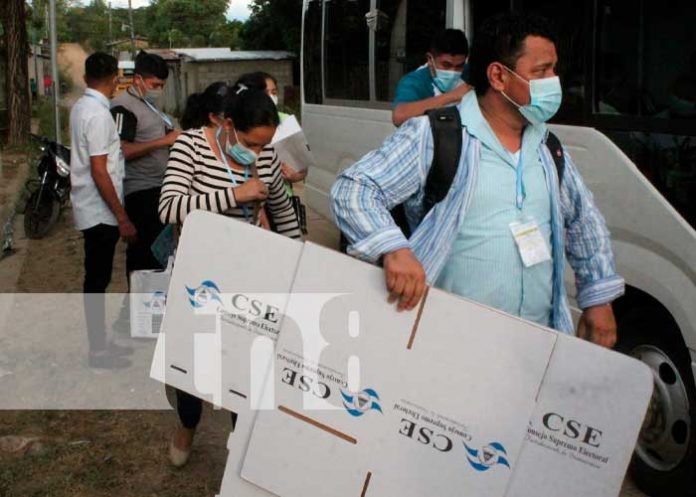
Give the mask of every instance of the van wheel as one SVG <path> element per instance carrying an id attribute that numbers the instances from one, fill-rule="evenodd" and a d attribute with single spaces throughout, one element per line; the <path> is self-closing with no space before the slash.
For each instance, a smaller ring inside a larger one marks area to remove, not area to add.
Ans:
<path id="1" fill-rule="evenodd" d="M 690 357 L 676 325 L 661 309 L 648 307 L 631 309 L 618 319 L 618 350 L 642 361 L 651 368 L 654 378 L 654 391 L 635 450 L 631 468 L 632 475 L 639 488 L 652 497 L 696 497 L 696 391 L 691 370 Z"/>

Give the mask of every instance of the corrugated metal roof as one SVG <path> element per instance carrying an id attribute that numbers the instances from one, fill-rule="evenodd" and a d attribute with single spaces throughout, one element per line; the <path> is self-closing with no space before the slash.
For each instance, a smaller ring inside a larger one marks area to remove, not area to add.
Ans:
<path id="1" fill-rule="evenodd" d="M 180 58 L 179 54 L 173 50 L 169 49 L 161 49 L 154 48 L 156 49 L 147 48 L 149 49 L 145 49 L 146 52 L 156 54 L 160 56 L 164 59 L 168 61 L 175 61 Z"/>
<path id="2" fill-rule="evenodd" d="M 294 54 L 287 51 L 233 51 L 228 48 L 184 48 L 180 49 L 173 49 L 173 51 L 180 55 L 197 62 L 214 61 L 232 61 L 255 60 L 282 60 L 294 58 Z"/>

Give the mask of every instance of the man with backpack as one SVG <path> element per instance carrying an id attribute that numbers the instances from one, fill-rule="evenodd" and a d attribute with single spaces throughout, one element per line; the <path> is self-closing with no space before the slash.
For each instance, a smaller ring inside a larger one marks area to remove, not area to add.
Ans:
<path id="1" fill-rule="evenodd" d="M 349 253 L 366 260 L 383 263 L 387 288 L 400 310 L 415 308 L 429 284 L 568 334 L 575 332 L 563 283 L 566 256 L 576 275 L 578 305 L 584 310 L 576 334 L 608 348 L 616 342 L 616 325 L 610 302 L 624 293 L 624 280 L 616 274 L 607 226 L 571 159 L 549 133 L 545 124 L 559 109 L 563 92 L 555 72 L 557 54 L 548 22 L 539 17 L 509 12 L 487 20 L 482 26 L 470 55 L 470 80 L 477 91 L 467 94 L 453 112 L 441 111 L 408 121 L 381 146 L 340 175 L 332 190 L 332 210 L 338 225 L 350 242 Z M 389 211 L 402 204 L 408 224 L 402 232 Z"/>

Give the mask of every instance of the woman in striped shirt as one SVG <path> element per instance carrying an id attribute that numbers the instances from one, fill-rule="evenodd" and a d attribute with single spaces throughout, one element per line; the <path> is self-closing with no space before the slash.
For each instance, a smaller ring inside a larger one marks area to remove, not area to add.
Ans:
<path id="1" fill-rule="evenodd" d="M 258 225 L 262 222 L 259 213 L 264 200 L 267 214 L 272 217 L 278 233 L 294 238 L 301 238 L 301 233 L 291 201 L 283 188 L 283 180 L 277 155 L 269 145 L 278 124 L 278 115 L 272 100 L 263 92 L 247 89 L 243 86 L 236 85 L 230 88 L 220 86 L 216 91 L 226 93 L 220 101 L 222 108 L 210 110 L 209 125 L 182 133 L 172 147 L 159 202 L 159 212 L 162 223 L 181 224 L 189 212 L 195 209 L 201 209 L 241 219 Z"/>
<path id="2" fill-rule="evenodd" d="M 279 161 L 272 148 L 268 146 L 278 125 L 278 114 L 272 101 L 264 92 L 251 90 L 241 85 L 232 87 L 216 82 L 203 92 L 189 97 L 182 124 L 199 125 L 181 134 L 172 147 L 160 197 L 159 212 L 162 223 L 181 224 L 193 209 L 207 210 L 261 225 L 262 201 L 266 200 L 266 209 L 273 218 L 278 233 L 294 238 L 301 238 L 301 233 L 295 212 L 283 185 Z M 173 466 L 183 466 L 188 460 L 196 428 L 201 418 L 203 400 L 176 389 L 177 411 L 181 424 L 170 442 L 169 456 Z M 232 412 L 233 424 L 237 416 Z"/>

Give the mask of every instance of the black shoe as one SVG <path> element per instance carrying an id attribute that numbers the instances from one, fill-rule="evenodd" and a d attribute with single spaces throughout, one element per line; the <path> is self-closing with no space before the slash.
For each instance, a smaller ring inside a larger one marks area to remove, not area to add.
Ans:
<path id="1" fill-rule="evenodd" d="M 116 357 L 120 357 L 132 354 L 134 350 L 130 347 L 119 345 L 114 342 L 109 342 L 106 347 L 106 352 L 110 355 L 112 355 Z"/>
<path id="2" fill-rule="evenodd" d="M 131 362 L 124 358 L 113 355 L 106 351 L 97 353 L 90 352 L 88 362 L 90 368 L 101 369 L 121 369 L 131 367 Z"/>

